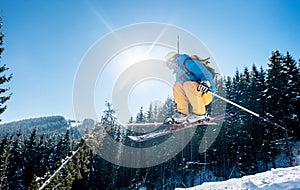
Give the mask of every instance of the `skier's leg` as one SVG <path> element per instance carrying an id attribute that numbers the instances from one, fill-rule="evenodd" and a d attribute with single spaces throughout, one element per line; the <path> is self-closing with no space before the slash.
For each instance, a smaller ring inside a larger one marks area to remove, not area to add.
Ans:
<path id="1" fill-rule="evenodd" d="M 202 115 L 206 113 L 206 109 L 205 106 L 212 102 L 212 95 L 209 93 L 204 94 L 201 92 L 197 91 L 198 84 L 197 82 L 189 81 L 188 81 L 183 84 L 184 91 L 189 101 L 192 106 L 192 112 L 199 115 Z"/>
<path id="2" fill-rule="evenodd" d="M 189 103 L 183 88 L 183 83 L 176 82 L 173 87 L 173 96 L 175 101 L 177 105 L 177 109 L 179 113 L 180 112 L 186 115 L 190 114 L 189 113 L 189 111 L 188 107 Z"/>
<path id="3" fill-rule="evenodd" d="M 209 105 L 211 103 L 213 99 L 213 97 L 211 93 L 204 93 L 202 96 L 205 106 Z"/>

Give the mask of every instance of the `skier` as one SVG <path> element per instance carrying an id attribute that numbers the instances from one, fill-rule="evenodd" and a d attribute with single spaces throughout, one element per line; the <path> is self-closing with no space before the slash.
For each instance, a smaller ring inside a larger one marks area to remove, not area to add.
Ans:
<path id="1" fill-rule="evenodd" d="M 176 79 L 175 83 L 173 87 L 173 96 L 177 105 L 177 113 L 171 117 L 171 121 L 177 123 L 181 123 L 186 121 L 190 123 L 201 121 L 208 119 L 208 114 L 206 110 L 206 105 L 210 104 L 213 98 L 211 93 L 206 92 L 210 91 L 214 92 L 216 89 L 215 85 L 213 81 L 213 75 L 201 61 L 193 58 L 197 56 L 189 56 L 185 54 L 178 54 L 175 52 L 171 52 L 166 55 L 166 64 L 168 68 L 173 70 L 176 75 Z M 192 107 L 192 113 L 189 113 L 189 103 Z"/>

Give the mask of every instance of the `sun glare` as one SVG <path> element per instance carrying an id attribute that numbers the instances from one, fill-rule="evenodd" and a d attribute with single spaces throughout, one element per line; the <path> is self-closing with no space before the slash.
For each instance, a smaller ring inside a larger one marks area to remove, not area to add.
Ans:
<path id="1" fill-rule="evenodd" d="M 163 102 L 171 93 L 170 87 L 163 82 L 156 79 L 143 78 L 143 73 L 154 72 L 149 70 L 145 71 L 149 65 L 144 67 L 140 66 L 146 63 L 156 67 L 158 73 L 164 70 L 163 65 L 155 65 L 160 62 L 154 60 L 163 60 L 166 54 L 171 50 L 167 47 L 150 44 L 143 44 L 130 47 L 120 52 L 110 60 L 99 77 L 96 93 L 96 102 L 101 105 L 105 101 L 109 101 L 113 103 L 112 95 L 114 88 L 121 88 L 130 85 L 130 90 L 129 94 L 124 94 L 120 93 L 118 98 L 122 99 L 124 104 L 128 103 L 128 107 L 131 116 L 135 116 L 142 106 L 146 110 L 151 102 L 156 101 Z M 140 75 L 141 79 L 136 83 L 132 83 L 132 80 Z M 115 107 L 121 113 L 123 109 L 116 104 Z M 122 78 L 125 74 L 129 77 Z M 163 76 L 167 73 L 163 72 Z M 120 76 L 123 80 L 119 80 Z M 130 120 L 126 118 L 125 121 Z M 148 60 L 153 60 L 153 62 Z M 116 82 L 121 81 L 121 83 Z"/>

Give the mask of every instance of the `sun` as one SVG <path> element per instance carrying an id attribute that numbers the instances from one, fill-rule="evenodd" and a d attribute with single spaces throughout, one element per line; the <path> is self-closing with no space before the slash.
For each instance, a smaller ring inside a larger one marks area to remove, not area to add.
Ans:
<path id="1" fill-rule="evenodd" d="M 131 47 L 123 51 L 120 55 L 121 58 L 122 56 L 123 63 L 129 66 L 138 62 L 145 60 L 149 58 L 147 54 L 148 49 L 146 45 L 139 45 L 141 46 L 137 46 Z"/>

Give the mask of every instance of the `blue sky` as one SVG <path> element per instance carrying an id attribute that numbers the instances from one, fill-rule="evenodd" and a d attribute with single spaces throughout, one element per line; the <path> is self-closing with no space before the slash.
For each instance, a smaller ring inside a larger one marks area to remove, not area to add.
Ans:
<path id="1" fill-rule="evenodd" d="M 13 80 L 9 83 L 13 96 L 7 104 L 8 108 L 6 112 L 0 116 L 3 122 L 50 115 L 61 115 L 67 118 L 73 118 L 72 94 L 74 78 L 83 56 L 94 43 L 105 35 L 124 26 L 144 22 L 155 22 L 171 24 L 184 29 L 188 31 L 204 42 L 211 52 L 224 75 L 233 75 L 238 67 L 241 71 L 246 66 L 250 67 L 253 63 L 266 68 L 271 51 L 278 50 L 283 53 L 289 51 L 298 61 L 300 49 L 299 36 L 300 27 L 299 23 L 300 19 L 299 11 L 300 7 L 300 1 L 294 0 L 227 0 L 195 1 L 189 0 L 185 1 L 175 0 L 170 1 L 152 0 L 139 1 L 135 0 L 124 1 L 120 0 L 101 1 L 75 0 L 42 0 L 0 0 L 0 13 L 3 18 L 3 26 L 2 30 L 5 35 L 4 44 L 5 49 L 1 59 L 1 64 L 7 64 L 14 76 Z"/>

